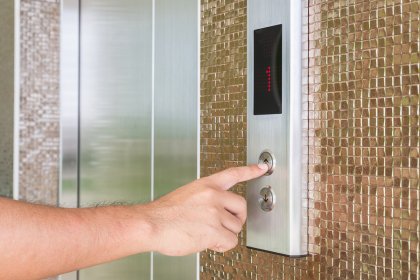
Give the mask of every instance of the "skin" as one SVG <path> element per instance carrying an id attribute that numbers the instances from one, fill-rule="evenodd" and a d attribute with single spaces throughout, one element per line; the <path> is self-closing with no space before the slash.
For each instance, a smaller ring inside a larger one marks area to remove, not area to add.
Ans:
<path id="1" fill-rule="evenodd" d="M 265 165 L 253 165 L 228 169 L 185 185 L 153 202 L 141 205 L 121 206 L 110 206 L 91 208 L 69 209 L 37 205 L 0 198 L 0 279 L 39 279 L 64 273 L 110 261 L 126 256 L 143 252 L 153 251 L 172 256 L 180 256 L 202 251 L 208 248 L 220 252 L 225 252 L 235 247 L 238 242 L 237 234 L 241 231 L 246 219 L 246 200 L 242 197 L 227 190 L 236 184 L 261 176 L 268 170 Z"/>

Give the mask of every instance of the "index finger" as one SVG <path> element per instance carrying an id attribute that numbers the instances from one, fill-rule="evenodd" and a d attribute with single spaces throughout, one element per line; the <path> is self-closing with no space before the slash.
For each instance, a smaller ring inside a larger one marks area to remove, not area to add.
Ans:
<path id="1" fill-rule="evenodd" d="M 230 168 L 206 177 L 210 180 L 215 184 L 217 188 L 224 190 L 228 190 L 229 189 L 236 184 L 242 182 L 257 178 L 263 175 L 268 171 L 268 167 L 265 163 L 260 165 L 254 165 L 238 167 Z"/>

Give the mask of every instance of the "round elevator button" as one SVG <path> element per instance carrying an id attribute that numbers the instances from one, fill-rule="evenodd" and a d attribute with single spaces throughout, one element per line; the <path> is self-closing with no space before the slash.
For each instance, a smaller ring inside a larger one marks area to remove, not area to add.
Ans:
<path id="1" fill-rule="evenodd" d="M 260 155 L 258 161 L 259 164 L 265 164 L 268 166 L 268 170 L 265 175 L 270 175 L 273 173 L 275 166 L 275 160 L 274 156 L 271 151 L 267 150 L 264 150 Z"/>
<path id="2" fill-rule="evenodd" d="M 271 211 L 274 207 L 275 203 L 275 196 L 270 186 L 264 186 L 260 191 L 259 203 L 262 210 L 266 212 L 267 212 Z"/>

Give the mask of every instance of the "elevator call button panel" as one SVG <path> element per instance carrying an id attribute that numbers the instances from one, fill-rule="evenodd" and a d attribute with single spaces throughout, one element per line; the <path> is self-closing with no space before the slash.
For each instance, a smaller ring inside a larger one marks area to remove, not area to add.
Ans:
<path id="1" fill-rule="evenodd" d="M 247 32 L 248 39 L 247 52 L 248 59 L 247 92 L 247 164 L 265 164 L 269 167 L 265 176 L 249 181 L 246 190 L 248 215 L 246 245 L 250 248 L 291 256 L 302 256 L 307 254 L 307 219 L 304 214 L 306 199 L 305 168 L 302 152 L 303 148 L 302 81 L 302 1 L 288 0 L 247 0 L 248 21 Z"/>

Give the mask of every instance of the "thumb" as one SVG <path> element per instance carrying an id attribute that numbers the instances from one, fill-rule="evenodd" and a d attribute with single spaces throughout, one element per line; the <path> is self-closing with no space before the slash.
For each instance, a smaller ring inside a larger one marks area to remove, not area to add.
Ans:
<path id="1" fill-rule="evenodd" d="M 224 190 L 228 190 L 237 183 L 247 181 L 252 179 L 257 178 L 263 175 L 267 172 L 268 168 L 267 164 L 261 164 L 257 165 L 254 165 L 238 167 L 230 168 L 214 174 L 207 177 L 207 179 L 211 180 L 214 185 L 218 188 Z"/>

